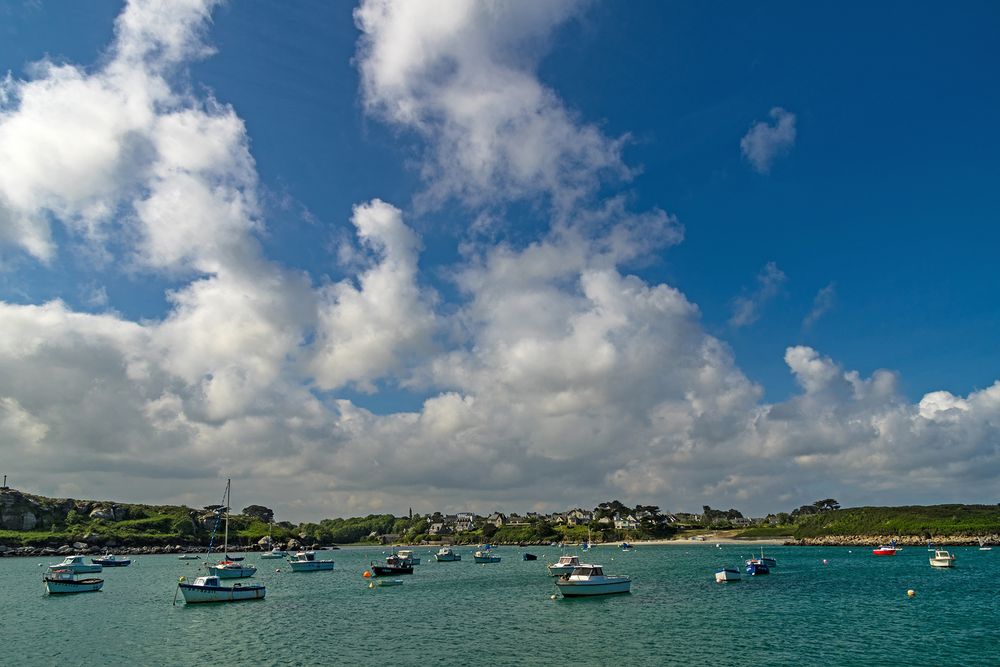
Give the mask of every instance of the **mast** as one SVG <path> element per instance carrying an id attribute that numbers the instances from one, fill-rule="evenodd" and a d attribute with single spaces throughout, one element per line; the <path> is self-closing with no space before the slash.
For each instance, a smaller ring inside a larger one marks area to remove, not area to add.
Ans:
<path id="1" fill-rule="evenodd" d="M 224 549 L 225 558 L 228 559 L 228 536 L 229 514 L 229 505 L 231 501 L 231 479 L 227 479 L 226 496 L 226 500 L 224 504 L 225 518 Z"/>

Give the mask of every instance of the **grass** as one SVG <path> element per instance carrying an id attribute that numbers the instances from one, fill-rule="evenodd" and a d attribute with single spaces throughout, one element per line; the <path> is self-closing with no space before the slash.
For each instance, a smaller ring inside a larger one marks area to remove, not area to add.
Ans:
<path id="1" fill-rule="evenodd" d="M 878 507 L 864 507 L 835 510 L 800 518 L 796 523 L 794 536 L 799 539 L 832 535 L 894 535 L 919 536 L 929 539 L 935 536 L 964 534 L 973 535 L 984 535 L 1000 533 L 1000 505 L 935 505 L 930 506 Z"/>

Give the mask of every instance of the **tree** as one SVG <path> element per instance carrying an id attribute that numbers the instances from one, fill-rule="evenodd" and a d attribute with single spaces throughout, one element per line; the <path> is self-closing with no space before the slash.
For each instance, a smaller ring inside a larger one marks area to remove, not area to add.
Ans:
<path id="1" fill-rule="evenodd" d="M 835 510 L 840 508 L 840 505 L 835 499 L 829 498 L 827 499 L 819 500 L 813 503 L 813 506 L 817 508 L 820 511 L 828 511 Z"/>
<path id="2" fill-rule="evenodd" d="M 273 522 L 274 516 L 273 510 L 260 505 L 250 505 L 242 510 L 242 514 L 252 519 L 256 519 L 267 524 Z"/>
<path id="3" fill-rule="evenodd" d="M 778 524 L 783 525 L 789 524 L 791 521 L 791 517 L 788 513 L 784 512 L 779 512 L 776 516 L 776 520 Z"/>

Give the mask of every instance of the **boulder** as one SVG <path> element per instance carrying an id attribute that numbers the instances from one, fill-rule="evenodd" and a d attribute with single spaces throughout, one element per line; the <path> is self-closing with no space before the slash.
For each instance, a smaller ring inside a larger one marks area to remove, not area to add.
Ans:
<path id="1" fill-rule="evenodd" d="M 259 547 L 266 550 L 272 548 L 272 541 L 270 536 L 265 536 L 260 539 L 257 543 Z"/>
<path id="2" fill-rule="evenodd" d="M 86 550 L 89 546 L 87 543 L 83 542 L 74 542 L 72 546 L 74 550 Z"/>
<path id="3" fill-rule="evenodd" d="M 292 539 L 288 541 L 287 548 L 289 550 L 298 550 L 301 548 L 301 544 L 298 540 Z"/>
<path id="4" fill-rule="evenodd" d="M 113 510 L 105 508 L 97 508 L 90 512 L 89 516 L 93 519 L 114 520 L 114 514 Z"/>

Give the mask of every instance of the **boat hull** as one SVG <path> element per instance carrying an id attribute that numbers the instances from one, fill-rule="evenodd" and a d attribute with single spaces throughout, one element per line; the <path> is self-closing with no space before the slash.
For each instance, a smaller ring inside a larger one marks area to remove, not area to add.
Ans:
<path id="1" fill-rule="evenodd" d="M 282 559 L 287 557 L 289 553 L 285 552 L 281 553 L 276 553 L 266 552 L 261 554 L 260 559 Z"/>
<path id="2" fill-rule="evenodd" d="M 289 564 L 293 572 L 300 572 L 323 571 L 333 570 L 335 566 L 334 560 L 329 560 L 327 561 L 314 561 L 300 562 L 290 561 Z"/>
<path id="3" fill-rule="evenodd" d="M 547 568 L 551 576 L 559 576 L 572 574 L 573 570 L 579 565 L 558 566 L 556 565 L 548 565 Z"/>
<path id="4" fill-rule="evenodd" d="M 769 575 L 769 568 L 764 564 L 755 562 L 747 563 L 746 570 L 747 574 L 752 576 Z"/>
<path id="5" fill-rule="evenodd" d="M 474 562 L 478 564 L 482 564 L 497 563 L 501 562 L 501 557 L 497 556 L 474 556 Z"/>
<path id="6" fill-rule="evenodd" d="M 92 559 L 92 563 L 99 565 L 103 567 L 123 567 L 128 566 L 132 563 L 130 559 L 118 560 L 96 559 Z"/>
<path id="7" fill-rule="evenodd" d="M 720 570 L 715 573 L 715 580 L 720 583 L 727 582 L 737 582 L 741 581 L 741 575 L 738 570 L 724 569 L 725 570 Z"/>
<path id="8" fill-rule="evenodd" d="M 374 577 L 378 577 L 404 575 L 413 575 L 413 567 L 372 566 L 371 571 Z"/>
<path id="9" fill-rule="evenodd" d="M 209 566 L 207 569 L 211 575 L 217 576 L 221 579 L 228 579 L 245 578 L 253 576 L 256 572 L 256 568 L 251 566 L 245 567 L 221 567 Z"/>
<path id="10" fill-rule="evenodd" d="M 46 578 L 45 583 L 48 594 L 70 594 L 100 591 L 104 583 L 104 579 L 92 578 L 72 581 L 68 580 L 55 580 Z"/>
<path id="11" fill-rule="evenodd" d="M 557 581 L 556 583 L 561 594 L 565 597 L 579 597 L 608 595 L 630 593 L 630 580 L 626 579 L 619 581 L 594 583 L 565 581 Z"/>
<path id="12" fill-rule="evenodd" d="M 461 561 L 461 555 L 457 554 L 454 554 L 445 556 L 441 555 L 435 555 L 437 562 L 454 562 Z"/>
<path id="13" fill-rule="evenodd" d="M 258 599 L 264 599 L 266 591 L 265 587 L 257 585 L 244 586 L 236 583 L 233 587 L 217 586 L 199 586 L 192 584 L 179 583 L 178 586 L 187 604 L 198 603 L 231 602 Z"/>

